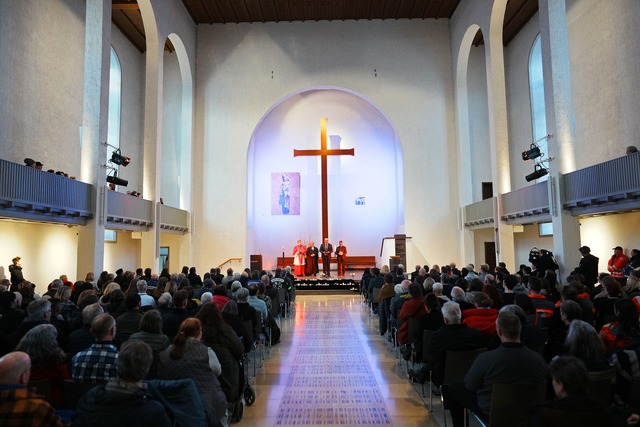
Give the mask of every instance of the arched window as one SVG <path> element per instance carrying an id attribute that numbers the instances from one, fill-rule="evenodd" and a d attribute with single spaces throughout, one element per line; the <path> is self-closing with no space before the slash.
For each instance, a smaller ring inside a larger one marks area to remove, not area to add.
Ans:
<path id="1" fill-rule="evenodd" d="M 110 69 L 109 90 L 108 128 L 108 144 L 114 147 L 120 148 L 121 104 L 121 95 L 122 87 L 121 82 L 122 80 L 121 65 L 115 50 L 111 47 Z M 108 156 L 109 158 L 114 148 L 110 148 Z"/>
<path id="2" fill-rule="evenodd" d="M 529 57 L 529 81 L 532 121 L 532 129 L 533 141 L 541 140 L 537 143 L 540 148 L 544 158 L 548 157 L 547 144 L 547 140 L 542 138 L 547 135 L 544 89 L 544 84 L 540 34 L 539 33 L 532 45 Z"/>

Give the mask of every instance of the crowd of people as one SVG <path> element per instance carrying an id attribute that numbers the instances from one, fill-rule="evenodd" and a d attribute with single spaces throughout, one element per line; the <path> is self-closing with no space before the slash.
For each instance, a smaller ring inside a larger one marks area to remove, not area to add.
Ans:
<path id="1" fill-rule="evenodd" d="M 11 278 L 0 281 L 0 425 L 21 425 L 20 420 L 37 420 L 36 425 L 63 425 L 54 409 L 65 409 L 63 394 L 66 381 L 96 384 L 79 402 L 71 421 L 72 425 L 129 425 L 132 418 L 143 425 L 184 425 L 225 426 L 237 419 L 236 409 L 245 389 L 243 362 L 245 356 L 265 339 L 276 345 L 279 341 L 280 331 L 276 319 L 295 298 L 293 275 L 289 268 L 271 273 L 245 270 L 237 274 L 229 267 L 226 276 L 214 267 L 201 278 L 194 267 L 184 267 L 182 273 L 169 274 L 166 268 L 158 276 L 149 270 L 102 272 L 96 280 L 90 272 L 83 281 L 71 282 L 64 276 L 51 282 L 41 295 L 35 292 L 35 285 L 25 279 L 17 256 L 10 267 Z M 26 386 L 34 380 L 48 380 L 51 394 L 46 402 Z M 284 289 L 285 300 L 281 301 L 280 289 Z"/>
<path id="2" fill-rule="evenodd" d="M 415 271 L 407 273 L 402 265 L 392 271 L 387 266 L 366 270 L 361 281 L 361 290 L 372 311 L 379 318 L 379 332 L 397 347 L 404 358 L 415 362 L 407 372 L 412 381 L 423 384 L 430 381 L 433 394 L 442 395 L 455 427 L 464 425 L 465 408 L 489 421 L 493 384 L 530 384 L 543 383 L 548 385 L 548 401 L 536 407 L 528 423 L 533 426 L 577 425 L 584 426 L 633 425 L 639 424 L 640 403 L 632 398 L 630 391 L 633 381 L 640 381 L 637 361 L 640 357 L 640 251 L 632 249 L 628 258 L 620 246 L 613 248 L 614 253 L 608 263 L 608 273 L 598 272 L 598 258 L 592 255 L 589 246 L 579 248 L 583 258 L 578 267 L 561 284 L 557 274 L 558 265 L 550 251 L 534 249 L 530 252 L 529 265 L 520 265 L 518 271 L 511 273 L 503 262 L 492 268 L 483 264 L 477 270 L 472 263 L 459 270 L 455 264 L 426 266 L 416 265 Z M 478 350 L 479 354 L 460 383 L 445 385 L 446 352 Z M 611 374 L 612 394 L 604 398 L 587 394 L 590 375 Z M 424 330 L 430 338 L 423 350 Z M 580 420 L 580 424 L 568 423 L 567 419 Z"/>

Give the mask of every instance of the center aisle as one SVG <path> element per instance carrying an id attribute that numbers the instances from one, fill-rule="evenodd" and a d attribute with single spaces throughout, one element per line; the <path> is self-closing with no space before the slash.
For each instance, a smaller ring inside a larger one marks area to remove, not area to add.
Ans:
<path id="1" fill-rule="evenodd" d="M 245 410 L 243 420 L 236 426 L 283 426 L 348 425 L 371 426 L 377 425 L 396 426 L 437 426 L 419 396 L 402 373 L 389 349 L 377 331 L 377 318 L 370 317 L 368 311 L 364 310 L 358 295 L 303 295 L 297 297 L 294 319 L 279 319 L 282 331 L 281 343 L 273 347 L 269 358 L 256 378 L 256 402 Z"/>

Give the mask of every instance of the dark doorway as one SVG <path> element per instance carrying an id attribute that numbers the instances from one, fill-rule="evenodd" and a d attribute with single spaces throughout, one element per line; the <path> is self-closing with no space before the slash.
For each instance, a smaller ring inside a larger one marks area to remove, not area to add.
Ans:
<path id="1" fill-rule="evenodd" d="M 482 182 L 482 200 L 488 199 L 493 197 L 493 186 L 492 182 Z"/>
<path id="2" fill-rule="evenodd" d="M 484 242 L 484 253 L 485 251 L 484 260 L 485 264 L 489 265 L 490 271 L 494 271 L 497 263 L 496 260 L 496 249 L 495 242 Z"/>

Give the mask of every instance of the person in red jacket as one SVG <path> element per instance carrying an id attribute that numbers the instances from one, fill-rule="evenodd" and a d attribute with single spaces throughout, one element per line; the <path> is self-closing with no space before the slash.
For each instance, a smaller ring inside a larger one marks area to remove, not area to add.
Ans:
<path id="1" fill-rule="evenodd" d="M 629 260 L 627 256 L 625 255 L 622 247 L 617 245 L 614 249 L 614 253 L 608 262 L 608 266 L 607 268 L 613 278 L 615 278 L 623 287 L 626 283 L 626 279 L 624 273 L 624 267 L 628 264 Z"/>
<path id="2" fill-rule="evenodd" d="M 496 327 L 495 323 L 499 312 L 497 309 L 491 308 L 493 303 L 487 294 L 483 292 L 477 292 L 474 301 L 476 308 L 472 308 L 468 309 L 463 312 L 463 324 L 481 331 L 487 340 L 492 339 L 496 333 Z"/>
<path id="3" fill-rule="evenodd" d="M 408 290 L 410 298 L 404 302 L 399 314 L 399 319 L 400 327 L 397 334 L 397 339 L 400 345 L 408 344 L 409 338 L 408 330 L 410 318 L 421 319 L 427 314 L 424 304 L 424 299 L 422 293 L 422 287 L 416 283 L 411 283 Z"/>

